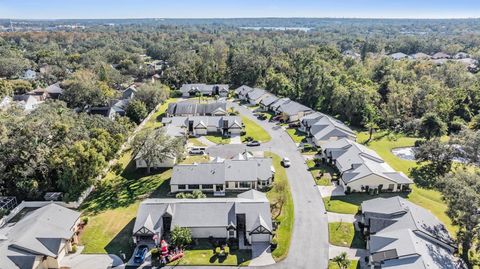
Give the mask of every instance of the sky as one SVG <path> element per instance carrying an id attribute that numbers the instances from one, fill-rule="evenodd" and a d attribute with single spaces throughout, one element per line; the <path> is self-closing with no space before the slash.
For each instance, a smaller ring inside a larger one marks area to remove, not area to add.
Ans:
<path id="1" fill-rule="evenodd" d="M 325 17 L 348 18 L 480 18 L 480 0 L 289 0 L 238 0 L 234 1 L 224 0 L 74 0 L 0 0 L 0 18 L 25 19 L 81 19 L 104 18 L 234 18 L 257 17 Z"/>

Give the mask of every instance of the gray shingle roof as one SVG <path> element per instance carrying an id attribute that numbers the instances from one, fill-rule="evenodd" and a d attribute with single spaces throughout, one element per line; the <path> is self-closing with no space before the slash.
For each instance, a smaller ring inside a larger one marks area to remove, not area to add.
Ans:
<path id="1" fill-rule="evenodd" d="M 4 269 L 17 268 L 30 268 L 25 266 L 31 264 L 33 259 L 38 255 L 56 258 L 61 245 L 62 240 L 70 239 L 73 235 L 73 227 L 80 216 L 79 212 L 74 211 L 53 203 L 52 203 L 33 211 L 26 215 L 19 221 L 13 224 L 8 224 L 0 229 L 0 260 L 0 268 Z"/>
<path id="2" fill-rule="evenodd" d="M 261 98 L 268 93 L 265 90 L 257 88 L 252 89 L 254 90 L 248 92 L 246 95 L 249 100 L 257 100 Z"/>
<path id="3" fill-rule="evenodd" d="M 289 116 L 295 115 L 301 112 L 312 112 L 314 111 L 310 108 L 294 101 L 290 101 L 280 105 L 277 109 L 278 111 L 283 113 Z"/>
<path id="4" fill-rule="evenodd" d="M 227 112 L 227 104 L 224 102 L 216 102 L 204 104 L 201 104 L 189 102 L 181 102 L 179 103 L 169 103 L 167 110 L 167 114 L 172 115 L 193 115 L 191 116 L 200 115 L 211 115 L 215 113 L 219 113 L 226 114 Z"/>
<path id="5" fill-rule="evenodd" d="M 260 102 L 260 104 L 261 104 L 268 107 L 269 106 L 275 102 L 279 99 L 278 97 L 272 94 L 267 94 L 265 97 L 264 96 Z"/>

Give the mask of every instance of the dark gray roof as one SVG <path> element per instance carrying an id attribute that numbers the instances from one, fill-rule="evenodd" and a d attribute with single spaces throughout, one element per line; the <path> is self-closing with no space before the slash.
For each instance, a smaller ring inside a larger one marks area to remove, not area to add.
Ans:
<path id="1" fill-rule="evenodd" d="M 289 102 L 290 102 L 292 101 L 288 98 L 281 98 L 279 99 L 270 105 L 270 107 L 274 110 L 276 110 L 281 106 Z"/>
<path id="2" fill-rule="evenodd" d="M 235 90 L 235 92 L 236 94 L 245 96 L 248 92 L 253 91 L 253 88 L 250 87 L 246 85 L 242 85 L 244 86 L 241 86 Z"/>
<path id="3" fill-rule="evenodd" d="M 69 240 L 73 235 L 73 228 L 80 216 L 79 212 L 74 211 L 53 203 L 51 203 L 29 213 L 16 223 L 11 223 L 6 225 L 0 229 L 0 268 L 4 269 L 21 268 L 31 268 L 32 260 L 37 256 L 47 256 L 55 258 L 58 256 L 62 240 Z"/>
<path id="4" fill-rule="evenodd" d="M 265 106 L 269 106 L 275 102 L 279 99 L 278 97 L 272 94 L 266 94 L 268 95 L 264 96 L 260 102 L 260 104 L 264 105 Z"/>
<path id="5" fill-rule="evenodd" d="M 167 114 L 172 115 L 204 115 L 223 114 L 227 114 L 227 106 L 226 102 L 216 102 L 203 104 L 188 102 L 180 102 L 178 103 L 169 103 L 167 110 Z"/>
<path id="6" fill-rule="evenodd" d="M 214 198 L 192 199 L 148 199 L 142 202 L 138 210 L 133 231 L 134 234 L 144 227 L 154 233 L 162 231 L 162 224 L 161 217 L 167 212 L 172 218 L 172 229 L 175 225 L 182 227 L 227 227 L 232 223 L 236 226 L 236 214 L 245 214 L 247 232 L 253 230 L 261 217 L 261 223 L 266 226 L 265 228 L 271 231 L 272 227 L 270 205 L 266 195 L 254 190 L 250 190 L 241 194 L 234 198 Z"/>
<path id="7" fill-rule="evenodd" d="M 280 105 L 277 109 L 278 111 L 290 116 L 296 115 L 301 112 L 312 112 L 314 111 L 310 108 L 299 103 L 294 101 L 290 101 Z"/>
<path id="8" fill-rule="evenodd" d="M 249 100 L 257 100 L 259 99 L 267 93 L 265 90 L 257 88 L 252 89 L 254 90 L 248 92 L 247 95 L 246 95 Z"/>

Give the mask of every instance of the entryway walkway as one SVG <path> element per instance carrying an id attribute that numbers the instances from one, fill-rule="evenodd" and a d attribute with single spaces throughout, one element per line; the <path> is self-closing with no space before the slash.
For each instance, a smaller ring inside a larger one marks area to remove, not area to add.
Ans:
<path id="1" fill-rule="evenodd" d="M 239 135 L 231 135 L 230 140 L 230 144 L 241 144 L 241 136 Z"/>
<path id="2" fill-rule="evenodd" d="M 345 194 L 343 189 L 341 186 L 334 182 L 332 185 L 328 186 L 318 186 L 319 192 L 320 190 L 321 197 L 338 196 L 344 196 Z"/>

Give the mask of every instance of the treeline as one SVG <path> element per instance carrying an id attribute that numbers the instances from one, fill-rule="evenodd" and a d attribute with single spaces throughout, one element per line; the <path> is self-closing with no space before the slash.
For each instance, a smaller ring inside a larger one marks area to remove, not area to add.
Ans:
<path id="1" fill-rule="evenodd" d="M 64 200 L 69 201 L 74 200 L 89 186 L 93 183 L 93 179 L 106 167 L 108 161 L 114 158 L 133 126 L 126 118 L 121 117 L 114 121 L 101 116 L 91 116 L 84 113 L 77 113 L 66 107 L 65 103 L 59 101 L 45 103 L 28 115 L 14 108 L 4 111 L 0 111 L 0 196 L 16 196 L 18 200 L 27 199 L 39 199 L 47 191 L 60 191 L 64 193 Z"/>

